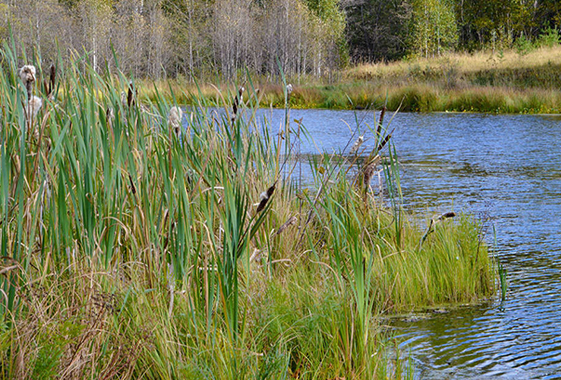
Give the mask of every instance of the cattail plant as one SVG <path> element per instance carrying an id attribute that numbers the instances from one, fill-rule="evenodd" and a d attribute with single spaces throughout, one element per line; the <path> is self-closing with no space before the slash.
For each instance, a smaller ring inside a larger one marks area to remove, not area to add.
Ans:
<path id="1" fill-rule="evenodd" d="M 26 107 L 26 114 L 32 116 L 30 117 L 35 118 L 41 107 L 43 102 L 42 99 L 36 96 L 32 95 L 28 102 L 27 106 Z"/>
<path id="2" fill-rule="evenodd" d="M 273 194 L 275 190 L 276 184 L 274 184 L 268 188 L 267 191 L 265 191 L 260 194 L 260 201 L 257 208 L 256 213 L 260 212 L 264 209 L 268 202 L 270 198 Z"/>
<path id="3" fill-rule="evenodd" d="M 350 153 L 350 155 L 354 155 L 358 153 L 359 148 L 361 147 L 364 142 L 364 136 L 359 136 L 351 148 Z"/>
<path id="4" fill-rule="evenodd" d="M 107 126 L 108 129 L 112 138 L 112 141 L 114 141 L 114 133 L 113 126 L 115 118 L 115 115 L 114 110 L 112 107 L 108 106 L 106 109 L 105 118 Z"/>
<path id="5" fill-rule="evenodd" d="M 245 90 L 244 86 L 240 87 L 236 96 L 233 103 L 233 114 L 231 120 L 233 125 L 237 117 L 239 108 L 240 105 L 243 100 L 243 94 Z"/>
<path id="6" fill-rule="evenodd" d="M 36 68 L 32 65 L 25 65 L 18 70 L 18 75 L 23 82 L 27 91 L 28 101 L 31 100 L 32 94 L 33 83 L 35 82 L 36 78 Z"/>
<path id="7" fill-rule="evenodd" d="M 31 130 L 32 120 L 37 114 L 42 105 L 42 100 L 38 97 L 33 95 L 33 85 L 36 80 L 36 68 L 32 65 L 25 65 L 18 70 L 18 75 L 24 84 L 26 89 L 27 95 L 27 104 L 25 107 L 25 113 L 27 120 L 27 128 Z"/>
<path id="8" fill-rule="evenodd" d="M 179 135 L 181 129 L 181 125 L 183 116 L 183 113 L 180 107 L 176 106 L 172 106 L 174 107 L 171 107 L 168 113 L 168 126 L 173 129 L 175 133 Z"/>
<path id="9" fill-rule="evenodd" d="M 128 85 L 128 89 L 125 93 L 123 90 L 120 94 L 120 99 L 123 106 L 123 107 L 127 107 L 130 108 L 135 106 L 136 104 L 136 100 L 138 96 L 138 91 L 133 84 L 132 80 Z"/>
<path id="10" fill-rule="evenodd" d="M 127 95 L 125 91 L 121 91 L 120 96 L 120 100 L 123 107 L 127 107 L 128 106 L 127 99 Z"/>
<path id="11" fill-rule="evenodd" d="M 293 88 L 292 84 L 287 84 L 286 88 L 287 92 L 287 100 L 290 101 L 290 97 L 293 90 Z"/>
<path id="12" fill-rule="evenodd" d="M 54 91 L 56 79 L 56 67 L 53 63 L 50 67 L 49 72 L 49 80 L 48 82 L 45 78 L 43 81 L 43 85 L 45 90 L 46 98 L 52 101 L 55 99 Z"/>
<path id="13" fill-rule="evenodd" d="M 381 111 L 376 127 L 374 147 L 360 169 L 359 175 L 357 179 L 357 184 L 363 183 L 365 195 L 370 188 L 370 183 L 376 171 L 377 166 L 381 161 L 380 153 L 389 142 L 395 130 L 395 127 L 391 132 L 384 134 L 383 123 L 386 107 L 384 106 Z M 357 153 L 364 142 L 364 136 L 359 136 L 350 150 L 350 154 L 353 155 Z"/>
<path id="14" fill-rule="evenodd" d="M 401 311 L 449 301 L 465 302 L 493 294 L 494 281 L 484 243 L 479 248 L 476 229 L 462 219 L 457 223 L 441 223 L 419 251 L 422 232 L 400 223 L 403 238 L 398 246 L 391 227 L 395 218 L 383 208 L 365 209 L 361 189 L 350 184 L 345 160 L 333 160 L 325 154 L 314 188 L 298 191 L 291 176 L 296 144 L 271 136 L 269 126 L 241 116 L 240 106 L 251 105 L 254 116 L 258 102 L 243 103 L 238 91 L 234 129 L 229 116 L 217 117 L 202 105 L 232 107 L 230 100 L 215 104 L 203 97 L 184 120 L 179 108 L 158 97 L 151 105 L 161 118 L 143 114 L 135 90 L 122 75 L 117 85 L 80 62 L 71 61 L 55 83 L 65 98 L 53 109 L 48 101 L 43 106 L 51 116 L 42 118 L 40 131 L 51 139 L 52 149 L 41 149 L 41 134 L 37 144 L 27 144 L 22 107 L 15 99 L 24 97 L 21 87 L 11 85 L 16 74 L 0 70 L 0 101 L 2 137 L 0 148 L 0 251 L 0 316 L 4 320 L 1 374 L 6 378 L 18 377 L 20 365 L 29 369 L 19 377 L 34 378 L 132 378 L 141 373 L 150 378 L 174 377 L 197 378 L 210 374 L 231 377 L 289 378 L 308 371 L 311 378 L 368 378 L 387 377 L 376 368 L 387 369 L 377 317 L 378 311 Z M 369 178 L 379 162 L 377 150 L 360 162 Z M 190 144 L 179 144 L 173 137 L 172 124 L 184 129 Z M 30 115 L 39 110 L 40 99 L 30 95 L 23 107 Z M 37 78 L 29 68 L 18 73 L 27 90 Z M 54 80 L 42 78 L 42 102 L 51 97 Z M 5 66 L 13 66 L 18 55 L 7 47 L 2 51 Z M 155 125 L 163 125 L 166 115 L 170 126 L 166 133 L 151 133 Z M 288 109 L 280 129 L 290 136 Z M 374 148 L 392 145 L 383 133 Z M 358 134 L 353 136 L 343 151 L 351 147 Z M 461 257 L 450 264 L 449 255 Z M 287 100 L 292 86 L 285 85 Z M 259 254 L 268 260 L 254 260 Z M 123 106 L 118 104 L 121 89 Z"/>
<path id="15" fill-rule="evenodd" d="M 434 231 L 434 226 L 440 222 L 450 218 L 453 218 L 457 215 L 453 212 L 448 212 L 443 214 L 436 218 L 432 218 L 429 223 L 429 225 L 426 231 L 422 237 L 419 244 L 419 249 L 421 248 L 424 242 L 430 233 Z"/>
<path id="16" fill-rule="evenodd" d="M 382 158 L 378 155 L 372 159 L 365 165 L 364 166 L 362 171 L 363 179 L 364 192 L 367 193 L 370 187 L 370 184 L 373 177 L 376 172 L 376 169 Z"/>

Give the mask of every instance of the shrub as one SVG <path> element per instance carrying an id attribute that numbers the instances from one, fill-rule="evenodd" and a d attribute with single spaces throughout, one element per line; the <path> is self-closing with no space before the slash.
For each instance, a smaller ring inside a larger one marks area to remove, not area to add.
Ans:
<path id="1" fill-rule="evenodd" d="M 529 54 L 534 48 L 533 44 L 532 44 L 531 40 L 522 35 L 522 36 L 518 38 L 515 42 L 515 49 L 517 53 L 521 56 L 523 56 Z"/>

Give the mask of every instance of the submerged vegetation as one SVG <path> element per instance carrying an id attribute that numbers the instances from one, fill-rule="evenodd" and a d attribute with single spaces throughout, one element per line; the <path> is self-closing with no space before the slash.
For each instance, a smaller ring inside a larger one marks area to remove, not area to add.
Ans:
<path id="1" fill-rule="evenodd" d="M 400 207 L 399 176 L 390 134 L 382 119 L 372 127 L 374 145 L 356 144 L 352 154 L 343 154 L 344 162 L 322 155 L 312 162 L 313 183 L 304 190 L 291 177 L 297 126 L 290 121 L 289 109 L 280 135 L 271 135 L 255 116 L 256 106 L 266 96 L 251 89 L 244 102 L 239 95 L 221 91 L 216 103 L 202 96 L 190 98 L 195 106 L 183 114 L 155 88 L 152 102 L 141 104 L 136 85 L 123 76 L 102 77 L 85 61 L 72 62 L 49 74 L 39 68 L 31 85 L 17 77 L 18 63 L 13 49 L 4 48 L 0 79 L 0 214 L 1 286 L 0 309 L 0 377 L 5 378 L 72 378 L 231 379 L 235 378 L 364 379 L 401 376 L 401 363 L 391 363 L 386 348 L 388 340 L 378 316 L 435 305 L 474 302 L 495 293 L 495 266 L 484 243 L 480 242 L 478 222 L 466 216 L 445 215 L 424 231 Z M 370 189 L 370 182 L 383 154 L 387 203 Z M 44 102 L 37 112 L 27 112 L 28 90 Z M 283 95 L 289 104 L 296 95 L 284 88 Z M 178 91 L 169 94 L 177 100 L 186 95 Z M 177 119 L 182 119 L 184 127 L 177 130 Z"/>

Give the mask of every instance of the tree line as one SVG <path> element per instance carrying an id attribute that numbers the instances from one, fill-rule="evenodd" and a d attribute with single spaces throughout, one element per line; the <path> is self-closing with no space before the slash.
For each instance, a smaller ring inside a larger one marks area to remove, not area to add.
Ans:
<path id="1" fill-rule="evenodd" d="M 346 63 L 346 49 L 344 40 L 345 18 L 337 0 L 42 0 L 10 0 L 0 2 L 0 10 L 3 15 L 0 30 L 4 39 L 14 38 L 18 45 L 24 46 L 28 54 L 40 52 L 42 60 L 55 60 L 60 52 L 64 56 L 86 52 L 95 70 L 113 70 L 117 67 L 124 72 L 139 77 L 150 77 L 154 78 L 184 76 L 190 79 L 213 77 L 218 74 L 229 79 L 241 74 L 247 69 L 258 75 L 278 75 L 280 66 L 288 76 L 310 74 L 317 76 L 328 75 Z"/>
<path id="2" fill-rule="evenodd" d="M 130 75 L 155 78 L 183 76 L 188 79 L 220 77 L 231 80 L 247 71 L 264 77 L 279 76 L 279 66 L 289 76 L 310 75 L 320 77 L 331 75 L 350 62 L 370 62 L 399 59 L 409 55 L 432 56 L 451 50 L 506 49 L 517 43 L 537 40 L 546 34 L 558 42 L 557 30 L 561 22 L 561 6 L 555 0 L 258 0 L 2 0 L 0 4 L 0 35 L 5 40 L 12 38 L 30 54 L 40 56 L 43 61 L 55 61 L 59 54 L 65 57 L 86 52 L 90 63 L 98 71 L 111 71 L 117 68 Z"/>
<path id="3" fill-rule="evenodd" d="M 445 51 L 473 51 L 487 49 L 498 51 L 543 40 L 547 43 L 559 43 L 559 29 L 561 25 L 561 3 L 557 0 L 372 0 L 348 0 L 346 7 L 347 35 L 352 60 L 362 62 L 399 59 L 406 56 L 415 55 L 428 57 L 441 54 Z"/>

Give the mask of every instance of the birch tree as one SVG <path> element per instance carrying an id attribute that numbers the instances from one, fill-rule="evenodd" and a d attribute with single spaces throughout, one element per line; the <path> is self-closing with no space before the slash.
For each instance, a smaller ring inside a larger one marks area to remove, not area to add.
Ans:
<path id="1" fill-rule="evenodd" d="M 77 6 L 77 12 L 78 24 L 81 26 L 83 35 L 83 46 L 91 55 L 93 70 L 98 71 L 100 62 L 106 61 L 110 53 L 109 36 L 111 24 L 111 3 L 106 0 L 81 0 Z"/>
<path id="2" fill-rule="evenodd" d="M 412 45 L 414 50 L 423 56 L 427 57 L 435 55 L 439 55 L 445 50 L 451 50 L 456 46 L 458 37 L 456 21 L 452 5 L 448 0 L 412 0 L 413 26 Z"/>

